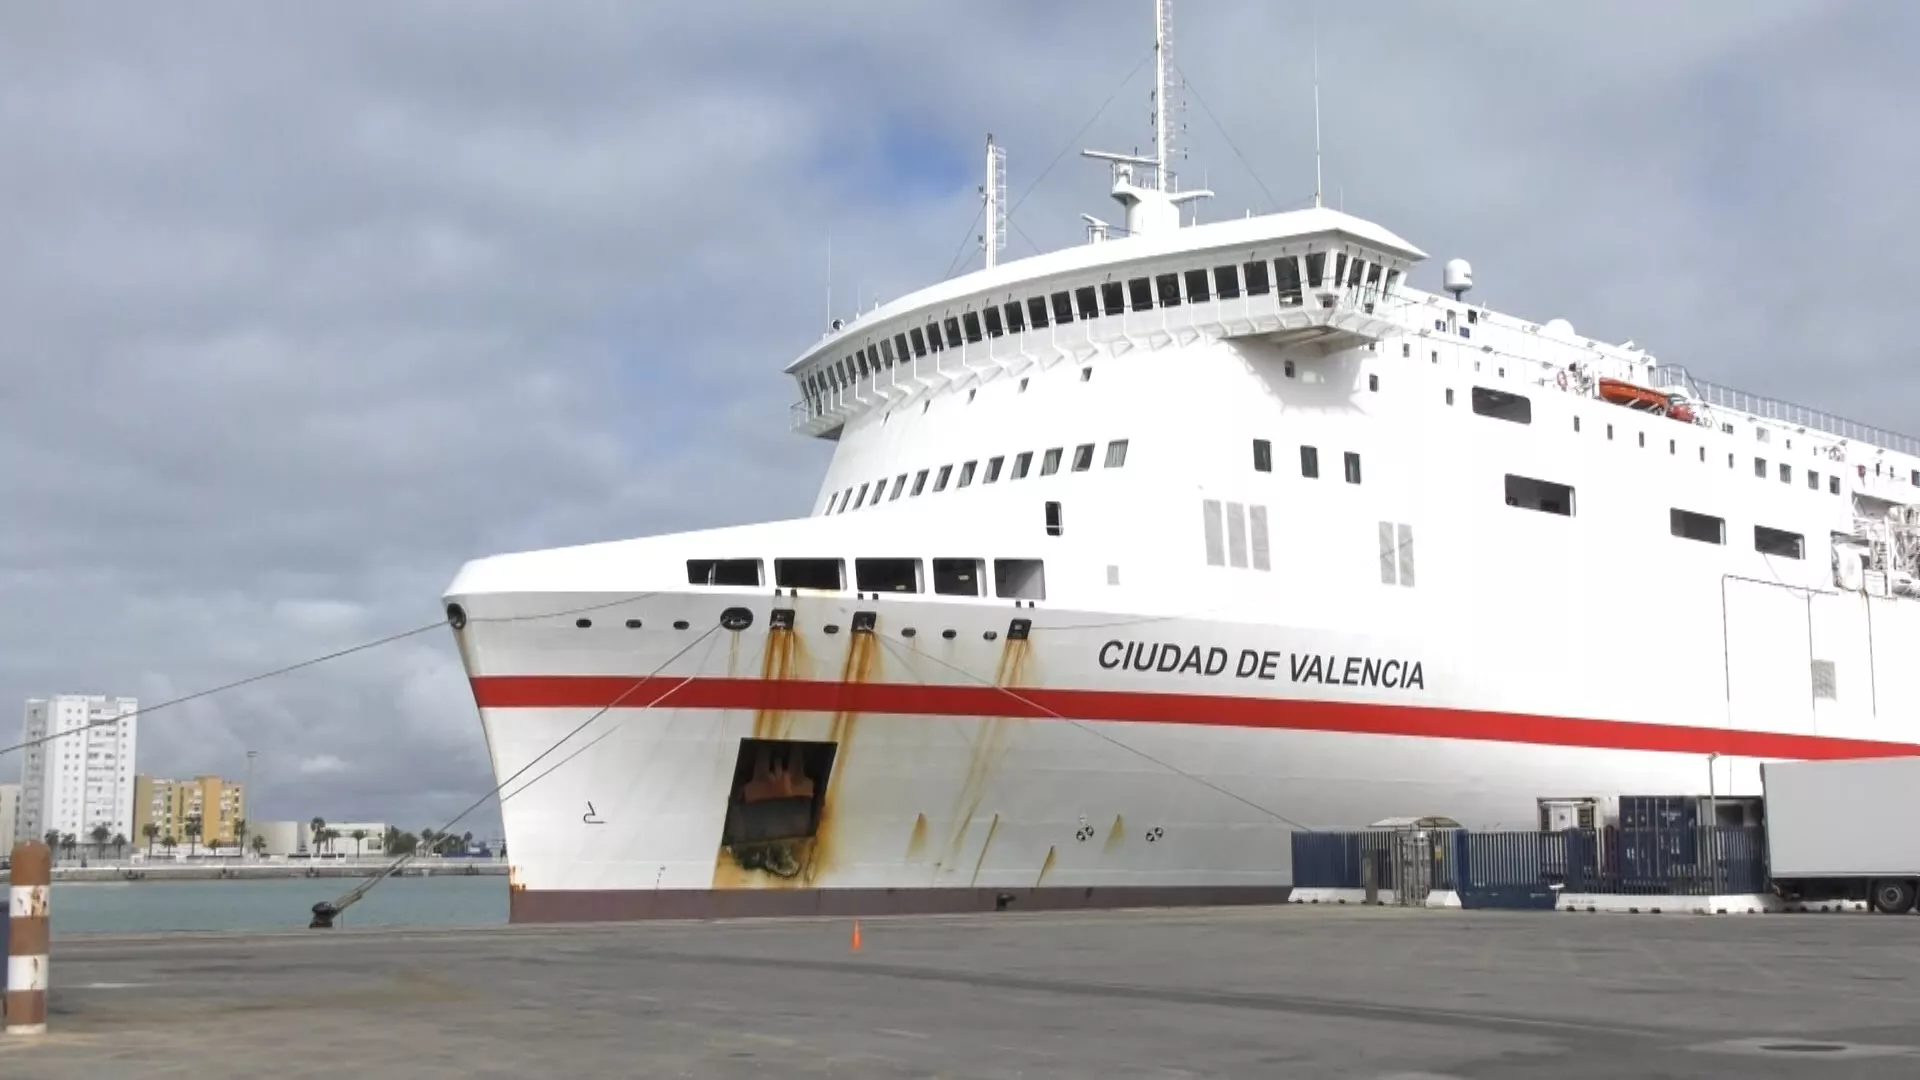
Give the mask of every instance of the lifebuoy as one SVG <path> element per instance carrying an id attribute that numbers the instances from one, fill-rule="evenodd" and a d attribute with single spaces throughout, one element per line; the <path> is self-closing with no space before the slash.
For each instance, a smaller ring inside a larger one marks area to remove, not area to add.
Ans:
<path id="1" fill-rule="evenodd" d="M 1566 370 L 1562 370 L 1557 373 L 1557 384 L 1560 389 L 1565 390 L 1568 385 L 1568 378 Z"/>

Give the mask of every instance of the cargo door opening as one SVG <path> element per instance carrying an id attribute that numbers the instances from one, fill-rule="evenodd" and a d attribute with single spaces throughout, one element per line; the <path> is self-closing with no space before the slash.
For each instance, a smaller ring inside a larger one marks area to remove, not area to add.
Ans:
<path id="1" fill-rule="evenodd" d="M 742 738 L 729 794 L 721 844 L 744 870 L 762 870 L 780 877 L 796 877 L 804 870 L 821 822 L 838 744 L 828 742 Z"/>

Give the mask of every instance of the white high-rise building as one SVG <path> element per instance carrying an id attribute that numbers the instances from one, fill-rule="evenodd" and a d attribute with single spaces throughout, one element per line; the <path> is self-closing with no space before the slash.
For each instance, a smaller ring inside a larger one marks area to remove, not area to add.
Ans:
<path id="1" fill-rule="evenodd" d="M 17 831 L 21 798 L 22 785 L 15 783 L 0 783 L 0 857 L 5 857 L 11 850 L 20 835 Z"/>
<path id="2" fill-rule="evenodd" d="M 53 734 L 59 736 L 26 748 L 24 755 L 18 833 L 27 837 L 43 837 L 50 829 L 72 835 L 83 845 L 96 825 L 131 839 L 138 707 L 135 699 L 101 696 L 61 695 L 27 701 L 22 741 L 32 743 Z"/>

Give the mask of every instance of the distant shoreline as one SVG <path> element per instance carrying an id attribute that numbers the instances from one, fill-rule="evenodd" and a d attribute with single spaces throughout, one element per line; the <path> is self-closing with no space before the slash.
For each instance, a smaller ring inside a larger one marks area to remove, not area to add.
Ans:
<path id="1" fill-rule="evenodd" d="M 129 883 L 175 881 L 237 881 L 312 878 L 319 879 L 364 878 L 387 868 L 392 859 L 330 860 L 173 864 L 152 862 L 81 866 L 54 866 L 51 878 L 56 883 Z M 508 864 L 496 859 L 435 859 L 410 861 L 393 876 L 418 877 L 479 876 L 507 876 Z M 10 881 L 10 873 L 0 870 L 0 881 Z"/>

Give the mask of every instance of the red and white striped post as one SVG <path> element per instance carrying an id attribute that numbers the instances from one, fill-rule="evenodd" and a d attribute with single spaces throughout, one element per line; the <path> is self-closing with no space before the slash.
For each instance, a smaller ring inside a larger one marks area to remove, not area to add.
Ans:
<path id="1" fill-rule="evenodd" d="M 11 855 L 7 973 L 5 1003 L 6 1034 L 11 1035 L 38 1035 L 46 1032 L 50 921 L 49 910 L 52 857 L 48 845 L 35 839 L 17 842 Z"/>

